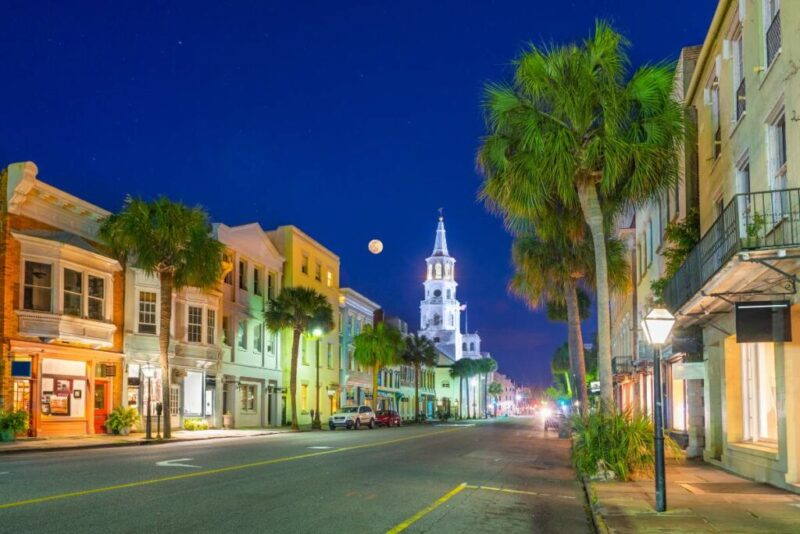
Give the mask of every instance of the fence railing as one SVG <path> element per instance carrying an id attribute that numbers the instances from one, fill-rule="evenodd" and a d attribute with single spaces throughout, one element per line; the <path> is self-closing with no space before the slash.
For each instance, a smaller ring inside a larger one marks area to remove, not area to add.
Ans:
<path id="1" fill-rule="evenodd" d="M 665 287 L 664 300 L 668 308 L 674 312 L 700 291 L 705 284 L 739 251 L 776 247 L 800 246 L 800 189 L 785 189 L 735 195 L 689 254 L 687 258 Z"/>
<path id="2" fill-rule="evenodd" d="M 773 60 L 781 48 L 780 10 L 775 15 L 767 30 L 766 35 L 767 65 L 771 65 Z"/>

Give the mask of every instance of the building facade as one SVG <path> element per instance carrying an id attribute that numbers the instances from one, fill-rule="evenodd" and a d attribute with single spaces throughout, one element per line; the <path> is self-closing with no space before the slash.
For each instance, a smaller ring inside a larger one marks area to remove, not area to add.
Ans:
<path id="1" fill-rule="evenodd" d="M 371 369 L 364 368 L 353 358 L 354 348 L 354 339 L 363 329 L 367 325 L 375 326 L 376 316 L 380 309 L 379 305 L 352 289 L 343 287 L 339 299 L 339 334 L 340 374 L 339 383 L 343 385 L 340 395 L 340 405 L 359 405 L 367 403 L 367 399 L 371 398 L 373 385 Z"/>
<path id="2" fill-rule="evenodd" d="M 0 255 L 4 286 L 0 326 L 3 359 L 0 404 L 3 409 L 28 411 L 31 436 L 86 435 L 106 433 L 105 421 L 111 409 L 126 402 L 122 332 L 125 276 L 122 267 L 97 240 L 99 224 L 110 213 L 41 181 L 35 164 L 27 162 L 11 165 L 2 171 L 5 186 L 0 212 L 4 255 Z"/>
<path id="3" fill-rule="evenodd" d="M 225 272 L 222 285 L 221 338 L 222 347 L 221 378 L 223 425 L 229 428 L 280 426 L 282 410 L 280 392 L 284 387 L 281 365 L 281 336 L 265 327 L 264 312 L 269 301 L 278 295 L 282 281 L 283 259 L 258 223 L 233 227 L 220 224 L 214 224 L 214 236 L 227 247 L 224 253 Z"/>
<path id="4" fill-rule="evenodd" d="M 335 312 L 340 306 L 339 269 L 339 257 L 295 226 L 288 225 L 269 231 L 267 235 L 285 260 L 282 287 L 305 287 L 312 288 L 326 297 L 333 311 L 334 329 L 318 338 L 308 335 L 302 337 L 298 360 L 297 387 L 298 425 L 310 425 L 312 421 L 312 411 L 320 410 L 320 420 L 324 422 L 337 408 L 341 399 L 339 332 L 339 314 Z M 280 334 L 282 351 L 281 355 L 284 389 L 281 404 L 284 408 L 283 420 L 286 424 L 292 419 L 287 400 L 290 384 L 292 333 L 285 331 Z"/>

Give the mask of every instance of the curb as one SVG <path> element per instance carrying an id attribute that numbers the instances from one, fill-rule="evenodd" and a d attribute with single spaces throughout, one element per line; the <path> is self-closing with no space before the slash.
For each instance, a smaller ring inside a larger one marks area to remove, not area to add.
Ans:
<path id="1" fill-rule="evenodd" d="M 86 450 L 108 448 L 139 446 L 154 446 L 174 443 L 193 442 L 202 442 L 215 440 L 258 437 L 272 435 L 293 433 L 290 431 L 277 431 L 273 432 L 266 432 L 243 436 L 217 436 L 201 438 L 172 438 L 168 440 L 158 440 L 154 439 L 150 441 L 143 440 L 92 444 L 86 445 L 72 445 L 47 447 L 18 448 L 6 450 L 0 449 L 0 456 L 29 453 L 38 453 L 55 452 L 77 450 Z"/>
<path id="2" fill-rule="evenodd" d="M 586 477 L 580 476 L 579 478 L 581 482 L 585 499 L 585 503 L 588 515 L 591 521 L 591 525 L 596 534 L 611 534 L 604 519 L 600 513 L 593 497 L 594 492 L 590 481 Z"/>

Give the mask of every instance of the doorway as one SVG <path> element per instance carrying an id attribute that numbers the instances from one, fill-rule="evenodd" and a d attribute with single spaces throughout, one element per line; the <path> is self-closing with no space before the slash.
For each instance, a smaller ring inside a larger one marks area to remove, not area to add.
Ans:
<path id="1" fill-rule="evenodd" d="M 94 405 L 94 430 L 95 434 L 103 434 L 107 433 L 106 422 L 109 412 L 109 405 L 110 389 L 108 381 L 102 380 L 95 380 Z"/>

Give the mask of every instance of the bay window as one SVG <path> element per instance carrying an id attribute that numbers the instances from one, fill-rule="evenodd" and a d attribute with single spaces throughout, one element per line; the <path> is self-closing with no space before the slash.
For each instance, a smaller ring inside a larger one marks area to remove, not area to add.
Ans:
<path id="1" fill-rule="evenodd" d="M 91 275 L 88 275 L 88 318 L 96 320 L 103 320 L 105 317 L 105 281 L 103 278 Z"/>
<path id="2" fill-rule="evenodd" d="M 63 313 L 67 315 L 82 316 L 82 302 L 83 298 L 82 281 L 82 273 L 75 270 L 64 268 L 63 299 Z"/>

